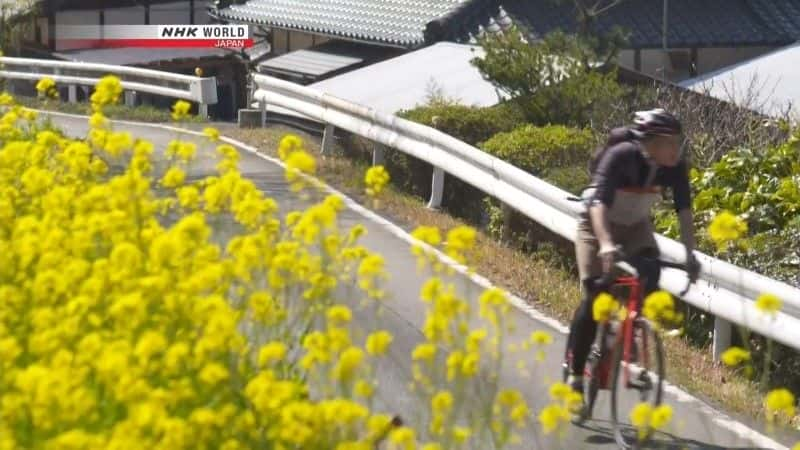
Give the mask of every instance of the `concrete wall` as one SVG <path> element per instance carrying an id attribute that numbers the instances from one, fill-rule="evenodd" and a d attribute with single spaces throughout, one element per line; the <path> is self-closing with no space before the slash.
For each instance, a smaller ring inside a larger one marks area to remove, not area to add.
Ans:
<path id="1" fill-rule="evenodd" d="M 668 58 L 661 49 L 647 49 L 639 50 L 639 67 L 636 67 L 636 50 L 622 50 L 617 60 L 621 66 L 636 70 L 655 77 L 661 78 L 663 74 L 662 70 L 666 67 L 666 75 L 669 80 L 678 81 L 713 71 L 720 68 L 750 59 L 772 50 L 768 47 L 748 47 L 734 48 L 698 48 L 694 57 L 695 73 L 691 71 L 692 55 L 692 50 L 688 48 L 669 49 L 675 58 Z M 675 61 L 681 61 L 687 65 L 676 66 Z"/>
<path id="2" fill-rule="evenodd" d="M 142 6 L 135 6 L 137 7 L 132 7 L 108 9 L 104 11 L 104 23 L 107 25 L 141 25 L 145 23 L 145 8 Z"/>
<path id="3" fill-rule="evenodd" d="M 272 29 L 272 55 L 276 56 L 294 51 L 308 48 L 329 41 L 329 38 L 312 34 L 294 31 L 290 31 L 279 29 Z"/>

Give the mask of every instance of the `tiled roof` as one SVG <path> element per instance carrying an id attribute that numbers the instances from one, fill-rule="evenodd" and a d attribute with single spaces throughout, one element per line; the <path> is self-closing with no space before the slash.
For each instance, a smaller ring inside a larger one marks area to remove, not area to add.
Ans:
<path id="1" fill-rule="evenodd" d="M 800 3 L 796 0 L 750 0 L 749 3 L 754 11 L 773 29 L 795 40 L 800 40 Z"/>
<path id="2" fill-rule="evenodd" d="M 777 13 L 761 10 L 750 0 L 670 0 L 668 12 L 668 33 L 667 38 L 669 47 L 691 47 L 784 45 L 795 41 L 783 31 L 781 25 L 770 19 L 780 15 L 779 11 L 790 12 L 775 6 Z M 662 44 L 662 3 L 651 0 L 627 0 L 598 16 L 596 27 L 598 31 L 608 31 L 616 24 L 630 32 L 629 43 L 630 48 L 660 48 Z M 535 35 L 543 35 L 556 29 L 572 32 L 576 30 L 575 12 L 572 2 L 555 3 L 550 0 L 534 0 L 522 1 L 508 0 L 501 3 L 515 22 L 525 24 Z M 774 4 L 783 3 L 787 5 L 792 1 L 770 0 L 756 1 L 757 3 Z M 800 21 L 800 13 L 794 12 L 794 18 Z"/>
<path id="3" fill-rule="evenodd" d="M 573 2 L 548 0 L 248 0 L 243 4 L 226 6 L 215 13 L 224 20 L 239 21 L 403 47 L 413 47 L 441 41 L 465 42 L 483 30 L 494 31 L 505 28 L 511 21 L 525 26 L 537 37 L 558 29 L 573 33 L 577 28 Z M 800 0 L 669 0 L 668 45 L 673 48 L 685 47 L 774 46 L 787 45 L 800 39 Z M 653 0 L 626 0 L 601 15 L 594 26 L 602 33 L 617 25 L 630 32 L 629 48 L 660 48 L 662 44 L 662 2 Z"/>
<path id="4" fill-rule="evenodd" d="M 231 20 L 262 24 L 274 27 L 318 33 L 352 39 L 383 43 L 406 47 L 413 47 L 425 43 L 424 31 L 428 23 L 455 10 L 460 6 L 469 4 L 474 0 L 251 0 L 241 5 L 232 5 L 217 12 L 220 18 Z"/>

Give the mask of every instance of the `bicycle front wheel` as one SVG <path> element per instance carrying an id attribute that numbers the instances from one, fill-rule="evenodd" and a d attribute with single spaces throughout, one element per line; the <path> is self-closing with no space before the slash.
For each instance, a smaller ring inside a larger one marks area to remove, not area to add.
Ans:
<path id="1" fill-rule="evenodd" d="M 638 318 L 634 321 L 629 348 L 626 353 L 624 336 L 617 340 L 614 351 L 613 371 L 611 381 L 611 412 L 615 438 L 619 446 L 624 449 L 637 448 L 651 437 L 653 432 L 647 424 L 637 427 L 634 411 L 638 404 L 645 403 L 654 408 L 661 404 L 663 393 L 664 365 L 663 347 L 660 337 L 647 320 L 643 318 Z"/>

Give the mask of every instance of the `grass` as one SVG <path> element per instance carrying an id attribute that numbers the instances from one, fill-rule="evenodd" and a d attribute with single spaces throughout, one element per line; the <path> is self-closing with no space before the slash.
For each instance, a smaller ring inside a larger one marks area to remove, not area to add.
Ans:
<path id="1" fill-rule="evenodd" d="M 502 244 L 479 231 L 477 241 L 479 258 L 475 265 L 476 270 L 495 284 L 515 294 L 540 310 L 564 323 L 569 323 L 579 302 L 579 285 L 575 273 L 550 253 L 544 252 L 528 254 Z M 666 342 L 667 370 L 671 382 L 731 414 L 750 419 L 764 419 L 761 401 L 754 401 L 763 397 L 756 384 L 736 374 L 731 370 L 713 361 L 709 347 L 696 347 L 683 338 L 668 338 Z M 286 127 L 277 126 L 264 129 L 232 129 L 226 134 L 253 146 L 270 155 L 275 155 L 280 139 L 286 134 L 295 134 L 304 139 L 308 151 L 317 156 L 318 177 L 360 202 L 368 204 L 363 191 L 363 175 L 368 166 L 366 162 L 335 156 L 320 157 L 319 152 L 319 139 Z M 390 186 L 378 203 L 372 207 L 408 231 L 421 224 L 436 226 L 444 231 L 464 222 L 447 214 L 426 208 L 423 200 L 398 191 Z"/>
<path id="2" fill-rule="evenodd" d="M 172 122 L 171 112 L 167 110 L 158 108 L 148 105 L 131 106 L 121 105 L 111 105 L 105 108 L 106 115 L 114 119 L 156 123 L 161 123 Z M 92 113 L 89 103 L 71 103 L 54 100 L 50 100 L 46 101 L 36 97 L 30 97 L 16 96 L 17 102 L 29 108 L 66 113 L 88 115 Z M 191 123 L 202 123 L 207 121 L 198 115 L 193 115 L 186 118 L 185 121 Z"/>

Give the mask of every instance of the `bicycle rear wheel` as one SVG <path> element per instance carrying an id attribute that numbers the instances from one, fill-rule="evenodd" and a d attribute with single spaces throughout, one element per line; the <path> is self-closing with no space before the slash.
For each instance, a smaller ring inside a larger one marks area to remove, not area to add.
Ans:
<path id="1" fill-rule="evenodd" d="M 663 345 L 659 336 L 646 319 L 639 317 L 633 323 L 632 344 L 629 359 L 632 364 L 627 364 L 623 361 L 624 353 L 624 339 L 619 339 L 614 350 L 613 374 L 611 380 L 611 412 L 615 438 L 619 446 L 624 449 L 637 448 L 651 437 L 653 431 L 648 428 L 639 430 L 631 424 L 630 414 L 638 403 L 648 403 L 653 409 L 662 403 L 663 391 L 664 367 Z"/>

